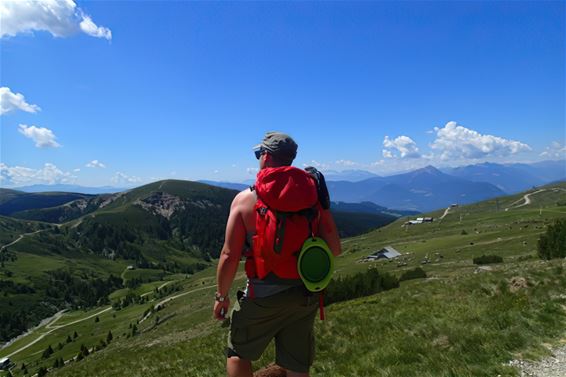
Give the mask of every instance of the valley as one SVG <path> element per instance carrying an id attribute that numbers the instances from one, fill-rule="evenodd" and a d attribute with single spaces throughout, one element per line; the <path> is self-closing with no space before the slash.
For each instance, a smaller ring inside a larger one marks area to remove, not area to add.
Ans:
<path id="1" fill-rule="evenodd" d="M 313 375 L 440 376 L 518 375 L 518 370 L 507 362 L 512 359 L 536 359 L 549 354 L 546 345 L 558 345 L 564 342 L 566 320 L 564 291 L 566 287 L 565 260 L 540 260 L 537 255 L 537 241 L 548 225 L 566 217 L 566 184 L 561 183 L 514 195 L 427 213 L 435 222 L 403 226 L 412 216 L 407 216 L 371 232 L 343 240 L 343 254 L 336 262 L 337 276 L 349 276 L 374 268 L 398 277 L 412 269 L 423 268 L 428 278 L 401 282 L 401 287 L 367 297 L 330 305 L 327 309 L 327 320 L 316 324 L 318 343 Z M 111 305 L 68 311 L 1 350 L 0 358 L 9 356 L 17 365 L 12 371 L 14 376 L 23 375 L 22 364 L 33 374 L 43 366 L 54 376 L 176 375 L 211 376 L 222 374 L 225 330 L 211 317 L 212 296 L 215 290 L 214 263 L 212 258 L 210 266 L 192 274 L 137 268 L 129 270 L 125 262 L 114 272 L 127 280 L 147 275 L 152 278 L 134 287 L 120 289 L 109 295 Z M 362 258 L 386 246 L 392 246 L 402 254 L 399 258 L 362 263 Z M 503 263 L 478 266 L 471 260 L 485 254 L 503 257 Z M 267 365 L 274 355 L 271 348 L 256 365 Z M 510 283 L 520 277 L 527 282 L 515 290 Z M 57 358 L 62 358 L 67 365 L 53 368 Z M 88 356 L 77 357 L 82 347 L 89 350 Z M 237 287 L 243 284 L 243 275 L 240 271 Z M 42 356 L 50 346 L 54 354 Z M 107 342 L 109 331 L 113 339 Z M 23 252 L 17 257 L 25 259 Z"/>

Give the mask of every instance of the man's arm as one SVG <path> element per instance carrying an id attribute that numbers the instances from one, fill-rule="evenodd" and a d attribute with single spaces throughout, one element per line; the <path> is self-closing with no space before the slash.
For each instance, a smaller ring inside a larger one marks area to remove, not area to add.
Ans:
<path id="1" fill-rule="evenodd" d="M 227 298 L 222 302 L 216 301 L 214 307 L 214 318 L 222 320 L 227 312 L 230 304 L 228 297 L 230 289 L 238 268 L 246 236 L 246 231 L 241 212 L 241 196 L 237 194 L 232 203 L 229 216 L 226 227 L 225 241 L 221 253 L 217 269 L 217 294 Z"/>
<path id="2" fill-rule="evenodd" d="M 322 209 L 319 226 L 319 234 L 322 239 L 327 243 L 335 257 L 341 254 L 341 244 L 337 228 L 334 221 L 330 210 L 326 210 Z"/>

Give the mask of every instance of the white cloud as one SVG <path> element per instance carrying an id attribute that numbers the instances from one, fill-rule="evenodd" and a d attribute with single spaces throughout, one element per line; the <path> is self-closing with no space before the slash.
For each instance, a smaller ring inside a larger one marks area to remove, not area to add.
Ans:
<path id="1" fill-rule="evenodd" d="M 32 104 L 27 103 L 24 96 L 20 93 L 14 93 L 7 87 L 0 87 L 0 115 L 16 110 L 20 110 L 31 113 L 34 113 L 41 110 L 39 106 Z"/>
<path id="2" fill-rule="evenodd" d="M 259 168 L 252 168 L 248 167 L 246 170 L 247 174 L 251 175 L 255 175 L 254 176 L 259 172 Z"/>
<path id="3" fill-rule="evenodd" d="M 77 169 L 73 169 L 73 172 L 79 172 L 82 170 L 79 168 L 75 168 Z"/>
<path id="4" fill-rule="evenodd" d="M 435 141 L 431 144 L 431 148 L 440 152 L 440 157 L 442 160 L 461 159 L 475 159 L 498 156 L 501 157 L 512 155 L 525 151 L 530 151 L 532 147 L 518 141 L 510 140 L 491 135 L 483 135 L 476 131 L 460 126 L 455 122 L 451 121 L 446 124 L 444 128 L 435 127 L 436 137 Z"/>
<path id="5" fill-rule="evenodd" d="M 78 8 L 73 0 L 15 0 L 0 2 L 0 17 L 2 21 L 0 24 L 0 37 L 13 36 L 22 33 L 31 33 L 34 31 L 45 31 L 50 33 L 56 37 L 66 37 L 81 31 L 91 36 L 111 40 L 112 36 L 111 30 L 105 27 L 98 26 L 92 21 L 91 17 Z"/>
<path id="6" fill-rule="evenodd" d="M 40 127 L 32 126 L 28 126 L 23 124 L 19 124 L 19 132 L 23 134 L 26 137 L 32 139 L 35 143 L 36 147 L 43 148 L 51 147 L 55 148 L 62 146 L 55 141 L 56 137 L 53 132 L 49 129 Z"/>
<path id="7" fill-rule="evenodd" d="M 114 184 L 132 184 L 139 183 L 143 180 L 139 177 L 134 176 L 130 176 L 124 173 L 120 172 L 116 172 L 112 178 L 111 177 L 111 182 Z"/>
<path id="8" fill-rule="evenodd" d="M 550 146 L 546 147 L 544 151 L 540 154 L 541 157 L 550 158 L 561 159 L 565 159 L 566 157 L 566 146 L 557 141 L 553 141 Z"/>
<path id="9" fill-rule="evenodd" d="M 101 162 L 97 160 L 92 160 L 92 161 L 86 164 L 85 166 L 91 168 L 106 168 L 106 166 Z"/>
<path id="10" fill-rule="evenodd" d="M 311 160 L 311 161 L 307 163 L 302 163 L 303 167 L 307 167 L 311 166 L 317 168 L 317 169 L 322 171 L 327 170 L 330 168 L 330 165 L 326 163 L 319 162 L 315 160 Z"/>
<path id="11" fill-rule="evenodd" d="M 81 14 L 83 18 L 80 23 L 80 27 L 82 31 L 91 36 L 100 38 L 104 38 L 108 40 L 112 40 L 112 34 L 109 28 L 96 25 L 88 15 Z"/>
<path id="12" fill-rule="evenodd" d="M 346 167 L 354 167 L 359 165 L 358 163 L 350 160 L 337 160 L 335 163 L 336 165 Z"/>
<path id="13" fill-rule="evenodd" d="M 377 167 L 381 166 L 385 164 L 385 160 L 377 160 L 379 161 L 372 162 L 370 165 L 370 167 Z"/>
<path id="14" fill-rule="evenodd" d="M 3 163 L 0 163 L 0 176 L 2 177 L 2 181 L 5 181 L 9 184 L 16 186 L 31 184 L 46 184 L 69 183 L 73 183 L 77 177 L 68 172 L 64 172 L 51 163 L 45 163 L 41 169 L 35 169 L 19 166 L 15 166 L 11 167 Z"/>
<path id="15" fill-rule="evenodd" d="M 401 158 L 420 158 L 419 150 L 415 142 L 409 137 L 404 135 L 398 137 L 394 139 L 391 139 L 386 135 L 383 142 L 383 148 L 382 153 L 383 157 L 388 158 L 400 157 Z"/>

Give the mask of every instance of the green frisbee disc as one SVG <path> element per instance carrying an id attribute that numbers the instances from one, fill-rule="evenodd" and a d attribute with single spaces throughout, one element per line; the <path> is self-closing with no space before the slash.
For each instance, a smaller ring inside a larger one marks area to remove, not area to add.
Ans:
<path id="1" fill-rule="evenodd" d="M 334 259 L 333 255 L 325 241 L 320 238 L 309 238 L 303 245 L 298 260 L 298 270 L 302 280 L 309 291 L 316 292 L 323 290 L 329 283 L 332 277 L 334 266 Z"/>

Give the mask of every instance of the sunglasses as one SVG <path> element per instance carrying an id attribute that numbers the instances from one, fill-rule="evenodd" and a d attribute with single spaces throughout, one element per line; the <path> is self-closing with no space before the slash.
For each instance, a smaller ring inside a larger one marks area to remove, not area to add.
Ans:
<path id="1" fill-rule="evenodd" d="M 259 160 L 262 154 L 263 154 L 267 151 L 265 149 L 261 147 L 256 147 L 258 148 L 254 148 L 254 151 L 253 149 L 256 159 L 258 159 Z"/>

